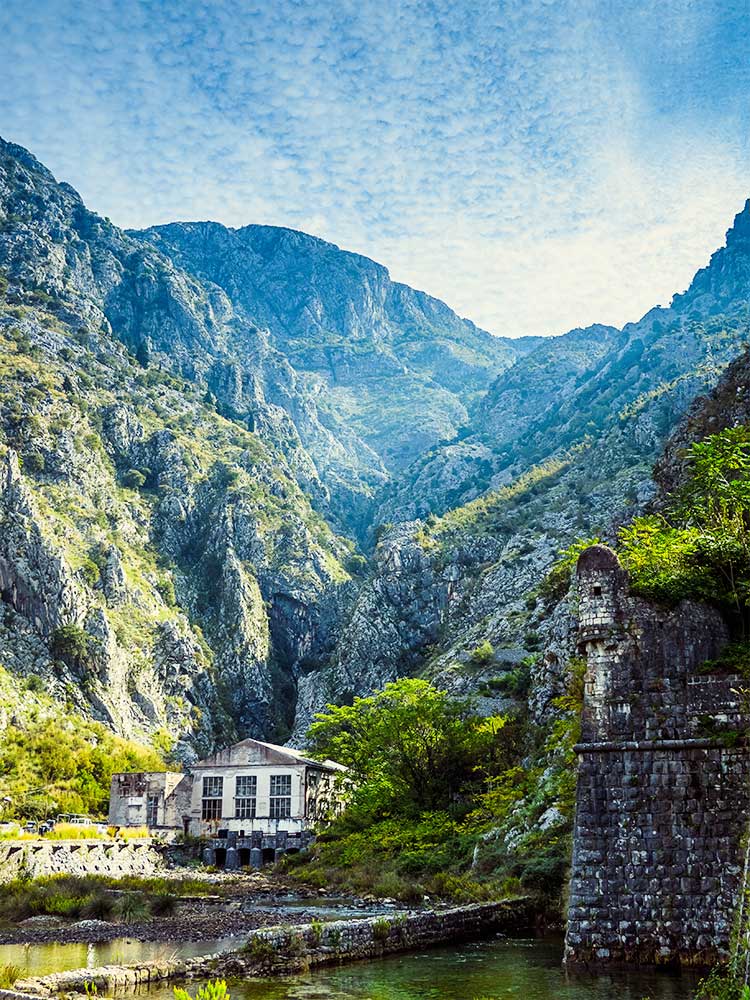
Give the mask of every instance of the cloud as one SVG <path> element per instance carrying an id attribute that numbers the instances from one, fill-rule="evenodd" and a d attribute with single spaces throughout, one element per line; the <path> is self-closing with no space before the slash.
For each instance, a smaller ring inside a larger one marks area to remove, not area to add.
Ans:
<path id="1" fill-rule="evenodd" d="M 425 289 L 495 333 L 551 333 L 595 321 L 622 323 L 682 288 L 716 245 L 748 194 L 748 34 L 740 30 L 742 7 L 723 0 L 696 5 L 688 0 L 630 3 L 529 0 L 342 0 L 328 5 L 306 0 L 201 2 L 197 0 L 77 0 L 7 0 L 0 10 L 4 70 L 0 90 L 0 133 L 27 146 L 61 178 L 73 184 L 91 206 L 123 226 L 136 227 L 179 219 L 212 218 L 234 226 L 257 222 L 305 229 L 383 262 L 395 278 Z"/>

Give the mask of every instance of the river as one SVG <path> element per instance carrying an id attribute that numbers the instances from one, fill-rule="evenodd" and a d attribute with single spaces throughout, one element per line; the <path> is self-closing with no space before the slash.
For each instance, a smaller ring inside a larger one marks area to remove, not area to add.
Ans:
<path id="1" fill-rule="evenodd" d="M 643 1000 L 690 1000 L 697 980 L 693 975 L 648 970 L 600 975 L 566 974 L 561 967 L 561 941 L 557 939 L 495 939 L 392 956 L 382 959 L 318 969 L 306 974 L 276 979 L 231 983 L 231 1000 L 480 1000 Z M 0 965 L 11 961 L 31 975 L 124 961 L 135 962 L 178 954 L 185 957 L 237 948 L 240 939 L 234 938 L 188 943 L 178 946 L 122 940 L 99 945 L 61 944 L 0 946 Z M 143 1000 L 174 1000 L 171 985 L 154 987 L 143 994 Z"/>

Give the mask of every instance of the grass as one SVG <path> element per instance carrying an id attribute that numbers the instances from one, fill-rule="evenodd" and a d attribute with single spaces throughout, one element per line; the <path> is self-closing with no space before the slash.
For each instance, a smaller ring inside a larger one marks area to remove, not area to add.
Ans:
<path id="1" fill-rule="evenodd" d="M 179 879 L 127 877 L 119 879 L 102 876 L 76 876 L 60 875 L 40 878 L 33 881 L 17 880 L 0 886 L 0 918 L 10 922 L 17 922 L 38 915 L 52 915 L 74 919 L 113 919 L 128 923 L 140 922 L 155 916 L 166 916 L 172 912 L 179 897 L 211 894 L 216 888 L 201 879 Z"/>
<path id="2" fill-rule="evenodd" d="M 18 966 L 10 963 L 0 966 L 0 988 L 5 989 L 10 989 L 22 976 L 22 969 Z"/>

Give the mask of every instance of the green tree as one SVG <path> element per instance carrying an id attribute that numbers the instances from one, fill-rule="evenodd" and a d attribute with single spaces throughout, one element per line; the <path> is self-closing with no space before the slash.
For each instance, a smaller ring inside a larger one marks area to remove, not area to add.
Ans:
<path id="1" fill-rule="evenodd" d="M 474 713 L 471 700 L 453 698 L 422 679 L 403 679 L 389 684 L 381 691 L 369 697 L 355 699 L 351 706 L 329 706 L 326 712 L 316 716 L 308 734 L 312 752 L 318 756 L 331 758 L 347 766 L 356 785 L 354 805 L 375 815 L 394 813 L 417 815 L 424 811 L 448 809 L 457 804 L 470 786 L 479 779 L 478 767 L 493 758 L 493 744 L 499 743 L 499 734 L 505 723 L 504 718 L 482 719 Z"/>

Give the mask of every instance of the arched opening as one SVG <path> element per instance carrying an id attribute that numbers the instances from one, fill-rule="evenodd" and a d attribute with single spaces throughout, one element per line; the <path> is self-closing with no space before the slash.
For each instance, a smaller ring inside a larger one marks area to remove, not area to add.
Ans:
<path id="1" fill-rule="evenodd" d="M 275 852 L 274 848 L 263 848 L 262 851 L 262 864 L 273 864 L 275 860 Z"/>
<path id="2" fill-rule="evenodd" d="M 288 855 L 294 855 L 299 853 L 299 848 L 295 847 L 291 847 L 287 849 L 285 853 Z"/>
<path id="3" fill-rule="evenodd" d="M 225 867 L 226 861 L 226 848 L 219 847 L 215 849 L 215 866 L 222 869 Z"/>
<path id="4" fill-rule="evenodd" d="M 250 865 L 251 857 L 250 848 L 238 848 L 239 867 L 249 867 Z"/>

